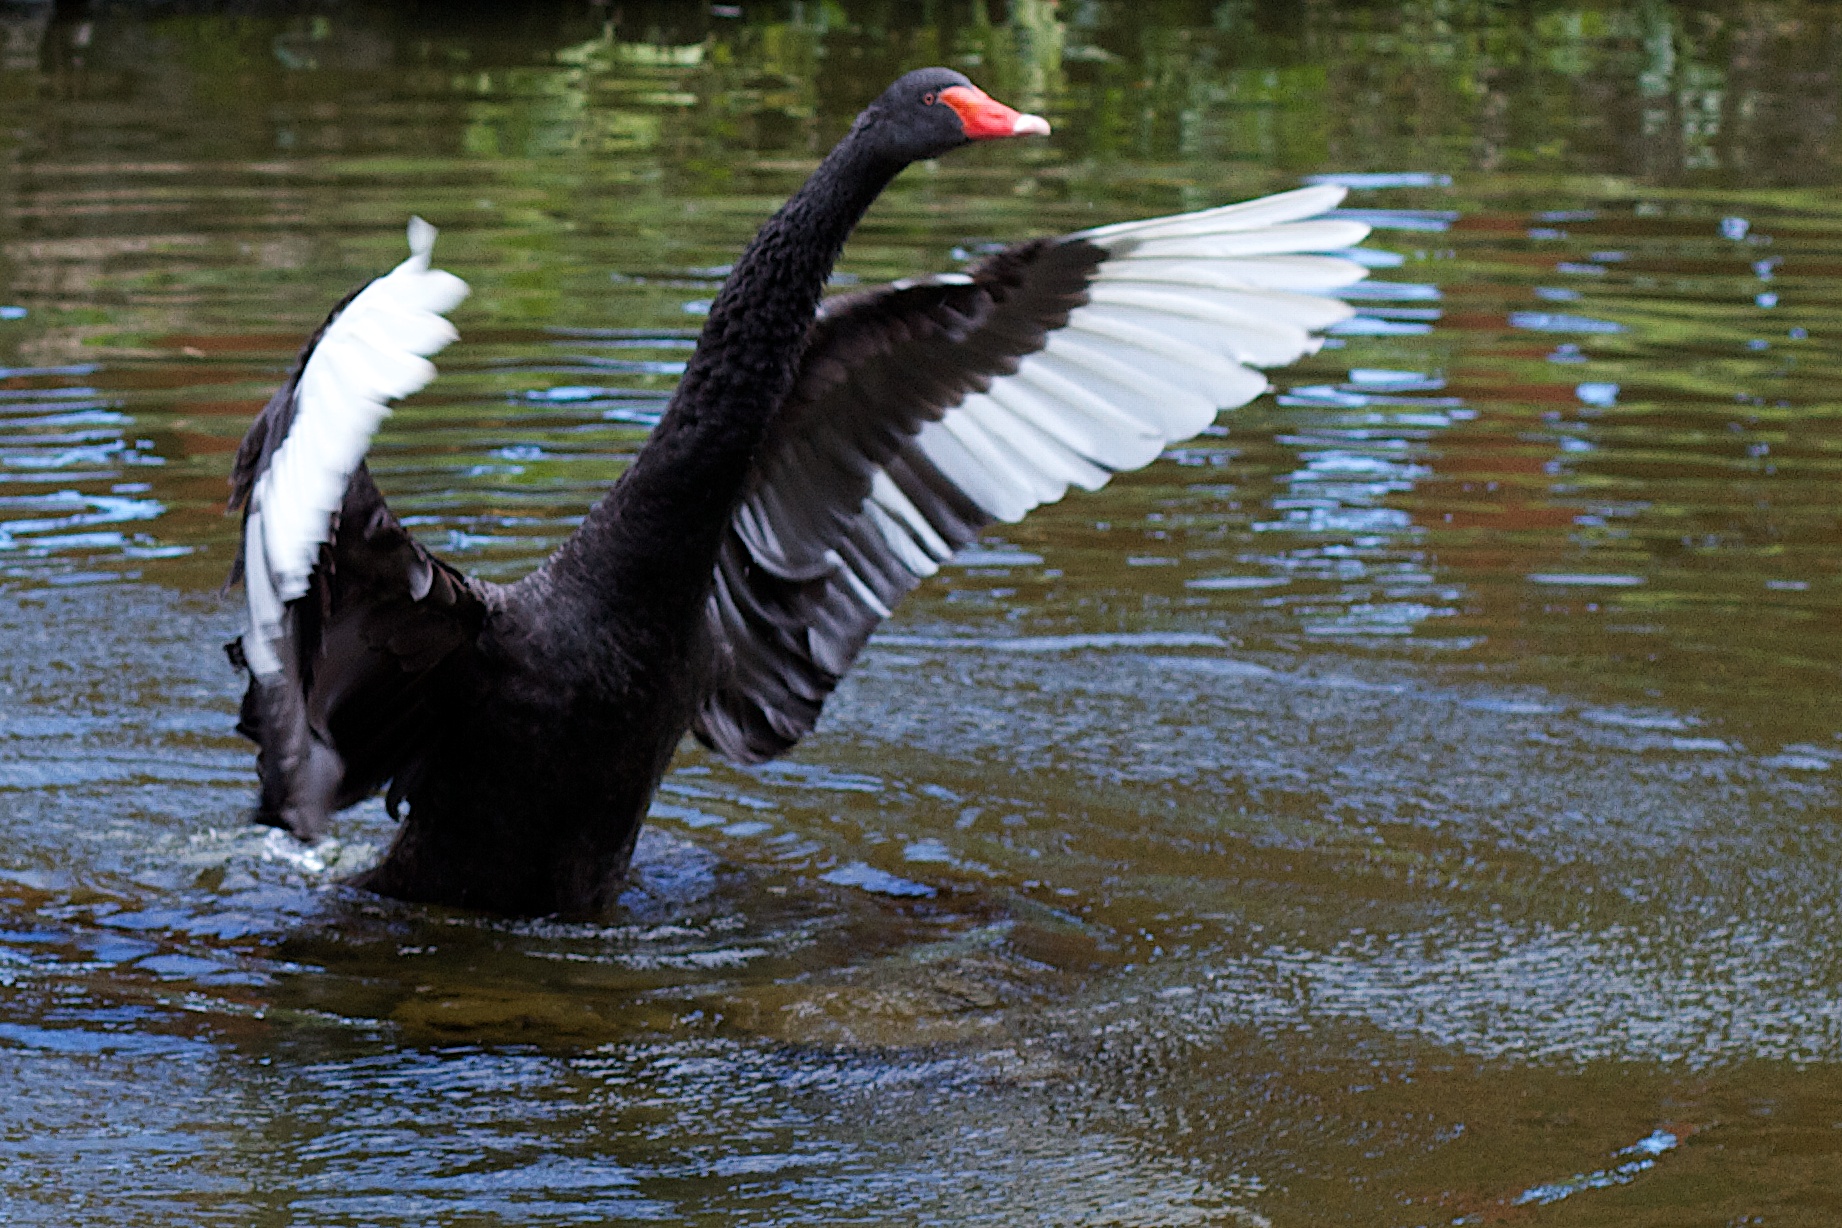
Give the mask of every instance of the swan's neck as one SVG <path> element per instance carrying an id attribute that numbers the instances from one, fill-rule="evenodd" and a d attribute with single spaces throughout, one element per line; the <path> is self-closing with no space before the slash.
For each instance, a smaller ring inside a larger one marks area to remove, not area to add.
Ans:
<path id="1" fill-rule="evenodd" d="M 779 212 L 764 225 L 742 254 L 714 303 L 695 352 L 656 439 L 666 438 L 670 430 L 696 426 L 717 427 L 724 436 L 754 442 L 789 390 L 803 344 L 826 283 L 847 238 L 872 203 L 901 168 L 870 155 L 853 130 Z"/>
<path id="2" fill-rule="evenodd" d="M 789 392 L 825 284 L 849 233 L 902 166 L 872 153 L 861 121 L 744 250 L 713 305 L 695 352 L 663 418 L 639 456 L 546 569 L 553 582 L 594 599 L 600 615 L 672 631 L 693 621 L 712 574 L 716 554 L 764 434 Z"/>

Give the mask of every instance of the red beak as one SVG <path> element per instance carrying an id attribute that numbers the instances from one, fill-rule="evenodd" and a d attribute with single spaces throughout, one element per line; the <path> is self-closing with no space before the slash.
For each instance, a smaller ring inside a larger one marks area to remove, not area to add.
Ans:
<path id="1" fill-rule="evenodd" d="M 1037 115 L 1020 113 L 972 86 L 953 86 L 940 91 L 939 99 L 951 106 L 959 116 L 966 136 L 974 141 L 1025 135 L 1049 135 L 1050 126 L 1047 120 Z"/>

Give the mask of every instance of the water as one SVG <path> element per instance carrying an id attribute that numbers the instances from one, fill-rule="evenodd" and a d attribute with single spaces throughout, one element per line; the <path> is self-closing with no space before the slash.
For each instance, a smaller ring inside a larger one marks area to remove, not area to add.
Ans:
<path id="1" fill-rule="evenodd" d="M 3 6 L 0 16 L 0 1080 L 0 1222 L 30 1224 L 1048 1223 L 1073 1225 L 1828 1224 L 1842 1195 L 1842 827 L 1842 457 L 1837 13 L 1824 5 L 1083 4 L 520 8 L 516 19 L 454 8 Z M 252 757 L 231 731 L 237 683 L 217 650 L 240 616 L 218 590 L 235 542 L 221 508 L 230 451 L 306 331 L 349 286 L 398 260 L 410 211 L 442 226 L 438 257 L 475 286 L 438 383 L 398 411 L 372 452 L 381 485 L 426 541 L 480 576 L 515 577 L 553 547 L 644 440 L 728 260 L 867 99 L 902 68 L 946 60 L 1058 126 L 1054 140 L 975 150 L 908 172 L 859 231 L 840 283 L 954 268 L 990 243 L 1340 178 L 1376 231 L 1361 316 L 1264 398 L 1148 469 L 994 534 L 904 605 L 794 756 L 747 771 L 687 750 L 663 789 L 622 908 L 602 926 L 504 921 L 374 900 L 337 885 L 390 837 L 374 803 L 311 854 L 245 825 Z"/>

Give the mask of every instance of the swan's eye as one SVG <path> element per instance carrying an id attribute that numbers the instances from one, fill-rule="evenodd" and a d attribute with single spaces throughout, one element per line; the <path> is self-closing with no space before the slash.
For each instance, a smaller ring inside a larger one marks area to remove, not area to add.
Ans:
<path id="1" fill-rule="evenodd" d="M 924 105 L 934 105 L 938 99 L 938 94 L 932 90 L 923 95 L 923 101 Z"/>

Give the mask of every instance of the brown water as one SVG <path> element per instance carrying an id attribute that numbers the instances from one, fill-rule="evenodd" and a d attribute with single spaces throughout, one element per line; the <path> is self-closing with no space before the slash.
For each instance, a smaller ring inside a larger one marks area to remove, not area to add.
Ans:
<path id="1" fill-rule="evenodd" d="M 1842 12 L 1816 4 L 1070 3 L 516 7 L 516 19 L 453 6 L 0 6 L 0 766 L 0 1218 L 3 1224 L 1266 1224 L 1818 1225 L 1842 1221 L 1842 361 Z M 220 510 L 229 453 L 304 333 L 348 287 L 399 259 L 409 212 L 443 226 L 438 256 L 475 286 L 438 383 L 398 412 L 372 453 L 382 486 L 427 541 L 481 576 L 517 576 L 555 544 L 643 441 L 728 259 L 862 105 L 901 69 L 944 60 L 1058 125 L 1053 141 L 971 151 L 906 174 L 847 253 L 843 281 L 952 268 L 986 244 L 1348 176 L 1376 268 L 1358 319 L 1268 396 L 1146 470 L 996 534 L 908 601 L 795 755 L 751 771 L 687 750 L 662 791 L 629 894 L 605 927 L 508 922 L 378 901 L 336 884 L 390 837 L 374 803 L 311 855 L 245 824 L 252 756 L 231 731 L 237 684 L 219 652 L 240 614 L 218 591 L 235 539 Z"/>

